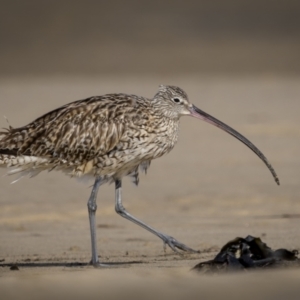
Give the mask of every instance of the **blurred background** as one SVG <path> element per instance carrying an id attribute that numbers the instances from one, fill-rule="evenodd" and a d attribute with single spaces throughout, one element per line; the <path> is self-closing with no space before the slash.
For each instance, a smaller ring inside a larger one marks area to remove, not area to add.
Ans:
<path id="1" fill-rule="evenodd" d="M 185 73 L 216 74 L 300 74 L 300 20 L 299 16 L 300 2 L 296 0 L 207 0 L 195 1 L 191 0 L 181 1 L 176 0 L 152 1 L 130 0 L 125 2 L 120 0 L 109 1 L 89 0 L 61 0 L 44 1 L 34 0 L 1 0 L 0 23 L 0 76 L 15 75 L 59 75 L 140 74 L 181 74 Z"/>
<path id="2" fill-rule="evenodd" d="M 72 101 L 90 96 L 114 92 L 122 92 L 151 97 L 156 93 L 159 84 L 178 85 L 185 90 L 194 104 L 236 129 L 252 141 L 267 157 L 279 175 L 281 186 L 277 187 L 267 169 L 258 158 L 241 143 L 214 127 L 192 118 L 182 119 L 179 143 L 170 154 L 153 162 L 147 176 L 141 174 L 139 189 L 124 180 L 124 206 L 133 214 L 154 227 L 175 237 L 189 246 L 200 250 L 217 249 L 235 236 L 263 235 L 270 246 L 300 249 L 299 229 L 300 203 L 300 164 L 299 160 L 300 146 L 300 0 L 200 0 L 196 1 L 158 0 L 145 1 L 137 0 L 118 1 L 66 0 L 0 0 L 0 116 L 5 115 L 13 127 L 22 126 L 48 111 Z M 55 261 L 77 260 L 88 261 L 90 257 L 90 241 L 86 204 L 90 191 L 90 184 L 82 184 L 57 172 L 45 172 L 33 179 L 24 179 L 13 185 L 8 184 L 16 178 L 3 177 L 0 183 L 0 255 L 9 262 L 19 259 L 32 259 L 34 254 L 46 259 L 53 256 Z M 150 261 L 162 253 L 161 243 L 157 238 L 118 216 L 114 212 L 114 186 L 101 186 L 97 216 L 99 252 L 105 259 L 133 260 L 140 259 Z M 161 263 L 169 259 L 174 267 L 176 261 L 170 256 L 163 256 Z M 0 127 L 8 127 L 4 117 L 0 123 Z M 7 171 L 1 168 L 1 175 Z"/>

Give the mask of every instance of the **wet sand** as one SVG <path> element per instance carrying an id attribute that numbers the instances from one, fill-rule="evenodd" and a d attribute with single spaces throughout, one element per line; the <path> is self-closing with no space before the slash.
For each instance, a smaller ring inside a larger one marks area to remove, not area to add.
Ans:
<path id="1" fill-rule="evenodd" d="M 28 78 L 2 78 L 0 82 L 0 110 L 14 127 L 24 125 L 47 111 L 74 100 L 112 92 L 123 92 L 152 97 L 160 83 L 178 85 L 186 91 L 194 104 L 236 129 L 252 141 L 267 157 L 279 175 L 281 186 L 277 186 L 264 164 L 245 146 L 227 134 L 208 124 L 192 118 L 182 118 L 179 143 L 170 154 L 153 162 L 147 175 L 141 175 L 138 189 L 125 178 L 123 192 L 125 207 L 135 216 L 193 248 L 201 250 L 200 254 L 176 255 L 169 249 L 164 253 L 162 242 L 154 236 L 117 215 L 114 211 L 114 186 L 103 186 L 99 192 L 97 217 L 98 250 L 102 262 L 116 262 L 120 264 L 108 269 L 95 269 L 90 266 L 71 266 L 72 263 L 87 263 L 90 259 L 90 242 L 88 218 L 86 204 L 92 183 L 82 183 L 56 172 L 44 173 L 33 179 L 26 178 L 10 186 L 13 177 L 1 177 L 0 202 L 0 259 L 2 264 L 18 263 L 20 271 L 12 271 L 7 267 L 0 267 L 0 299 L 72 297 L 81 298 L 85 295 L 102 299 L 171 297 L 175 299 L 186 297 L 209 298 L 239 298 L 284 299 L 292 299 L 299 294 L 300 269 L 252 272 L 214 276 L 197 275 L 189 271 L 198 262 L 212 258 L 226 242 L 238 236 L 244 237 L 248 235 L 259 236 L 272 248 L 300 249 L 300 237 L 299 221 L 300 213 L 299 188 L 300 168 L 299 159 L 300 147 L 299 136 L 300 86 L 298 77 L 202 77 L 197 75 L 188 77 L 142 77 Z M 7 122 L 3 119 L 0 127 L 7 127 Z M 6 170 L 1 169 L 1 176 Z"/>

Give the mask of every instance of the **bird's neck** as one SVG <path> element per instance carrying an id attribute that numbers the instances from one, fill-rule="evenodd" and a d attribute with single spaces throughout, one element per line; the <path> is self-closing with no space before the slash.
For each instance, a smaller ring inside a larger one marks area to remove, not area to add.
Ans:
<path id="1" fill-rule="evenodd" d="M 178 113 L 178 112 L 172 110 L 170 106 L 161 102 L 162 101 L 158 101 L 155 99 L 153 99 L 152 104 L 152 108 L 155 114 L 156 115 L 161 118 L 165 118 L 170 119 L 176 122 L 177 120 L 178 122 L 180 117 Z"/>

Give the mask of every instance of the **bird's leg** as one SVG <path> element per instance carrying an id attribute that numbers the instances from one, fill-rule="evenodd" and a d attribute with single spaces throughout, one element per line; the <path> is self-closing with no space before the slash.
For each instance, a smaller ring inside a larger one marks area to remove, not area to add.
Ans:
<path id="1" fill-rule="evenodd" d="M 115 209 L 118 214 L 127 219 L 140 226 L 154 234 L 163 240 L 164 244 L 165 245 L 163 246 L 168 245 L 173 251 L 178 252 L 177 248 L 178 249 L 189 252 L 198 253 L 199 251 L 194 250 L 181 243 L 174 238 L 165 234 L 162 233 L 147 225 L 133 216 L 127 212 L 122 204 L 121 193 L 122 188 L 122 184 L 121 180 L 116 180 L 115 183 Z"/>
<path id="2" fill-rule="evenodd" d="M 100 186 L 101 180 L 99 177 L 97 177 L 94 184 L 92 189 L 91 194 L 87 203 L 89 216 L 90 227 L 91 239 L 92 255 L 92 259 L 91 261 L 94 266 L 98 266 L 99 265 L 99 261 L 97 251 L 96 227 L 96 221 L 95 219 L 97 207 L 96 200 L 98 191 Z"/>

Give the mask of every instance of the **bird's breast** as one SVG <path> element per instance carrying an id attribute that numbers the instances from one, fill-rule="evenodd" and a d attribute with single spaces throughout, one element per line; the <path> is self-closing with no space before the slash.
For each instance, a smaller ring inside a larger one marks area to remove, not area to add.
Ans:
<path id="1" fill-rule="evenodd" d="M 168 120 L 164 120 L 163 124 L 159 124 L 161 125 L 157 127 L 155 139 L 154 137 L 153 142 L 156 146 L 156 157 L 153 158 L 159 157 L 165 154 L 166 154 L 172 150 L 177 142 L 178 138 L 179 130 L 179 122 L 171 119 Z"/>

